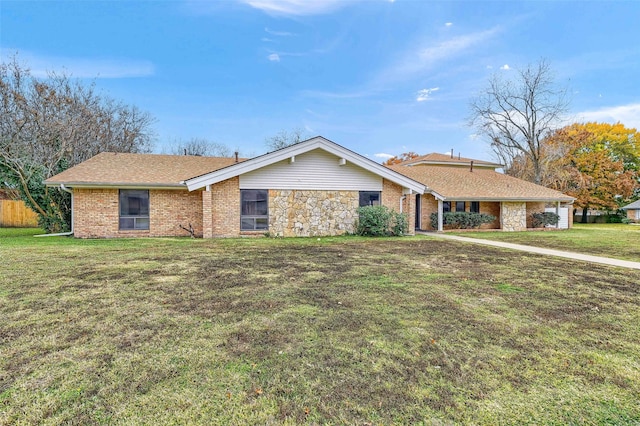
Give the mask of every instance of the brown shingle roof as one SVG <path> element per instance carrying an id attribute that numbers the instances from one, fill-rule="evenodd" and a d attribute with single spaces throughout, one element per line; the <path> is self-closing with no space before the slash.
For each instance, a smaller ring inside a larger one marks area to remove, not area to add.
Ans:
<path id="1" fill-rule="evenodd" d="M 471 173 L 470 168 L 420 165 L 414 166 L 395 165 L 390 168 L 424 184 L 430 189 L 449 200 L 472 201 L 490 200 L 499 201 L 513 200 L 542 201 L 572 201 L 573 198 L 554 190 L 487 169 L 475 169 Z"/>
<path id="2" fill-rule="evenodd" d="M 405 165 L 410 165 L 419 163 L 436 164 L 455 165 L 453 164 L 466 165 L 473 161 L 475 166 L 496 168 L 503 166 L 499 164 L 487 161 L 455 156 L 452 158 L 450 154 L 431 153 L 429 154 L 423 155 L 403 162 L 398 164 Z"/>
<path id="3" fill-rule="evenodd" d="M 229 166 L 235 163 L 235 158 L 218 157 L 184 156 L 149 154 L 110 153 L 105 152 L 97 155 L 84 162 L 54 176 L 46 180 L 45 184 L 88 185 L 118 185 L 181 186 L 180 182 L 192 177 L 200 175 Z"/>

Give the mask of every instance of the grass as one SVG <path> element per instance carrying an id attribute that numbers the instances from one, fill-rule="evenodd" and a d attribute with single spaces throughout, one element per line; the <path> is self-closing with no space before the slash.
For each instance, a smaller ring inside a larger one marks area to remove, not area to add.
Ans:
<path id="1" fill-rule="evenodd" d="M 7 237 L 5 229 L 0 230 L 0 316 L 0 424 L 605 424 L 640 424 L 640 337 L 639 322 L 640 272 L 507 251 L 421 237 L 396 239 L 364 239 L 360 238 L 192 240 L 188 239 L 82 240 L 20 236 Z"/>
<path id="2" fill-rule="evenodd" d="M 462 232 L 453 234 L 469 237 L 493 240 L 575 252 L 605 257 L 634 261 L 640 261 L 640 226 L 620 224 L 574 224 L 572 229 L 559 231 L 551 230 L 547 231 L 507 232 Z"/>

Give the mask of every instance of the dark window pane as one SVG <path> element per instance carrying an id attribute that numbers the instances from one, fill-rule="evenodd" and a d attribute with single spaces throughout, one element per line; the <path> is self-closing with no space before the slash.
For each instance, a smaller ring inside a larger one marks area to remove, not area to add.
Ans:
<path id="1" fill-rule="evenodd" d="M 149 190 L 120 190 L 119 195 L 119 209 L 120 213 L 119 228 L 124 229 L 149 230 Z"/>
<path id="2" fill-rule="evenodd" d="M 264 230 L 268 229 L 268 190 L 241 190 L 241 230 Z"/>
<path id="3" fill-rule="evenodd" d="M 465 202 L 461 201 L 457 201 L 459 202 L 456 202 L 456 211 L 459 212 L 464 212 L 465 210 Z"/>
<path id="4" fill-rule="evenodd" d="M 480 211 L 479 204 L 481 203 L 477 202 L 471 202 L 470 211 L 474 213 L 479 213 Z"/>
<path id="5" fill-rule="evenodd" d="M 381 205 L 380 199 L 381 197 L 379 191 L 361 191 L 359 194 L 359 207 L 370 206 L 377 206 Z"/>
<path id="6" fill-rule="evenodd" d="M 122 229 L 133 229 L 134 227 L 134 219 L 132 218 L 120 218 L 119 224 L 119 228 Z"/>
<path id="7" fill-rule="evenodd" d="M 450 212 L 451 210 L 451 202 L 447 201 L 446 201 L 444 202 L 443 203 L 443 212 Z"/>
<path id="8" fill-rule="evenodd" d="M 135 229 L 140 230 L 148 230 L 149 228 L 149 219 L 147 218 L 136 218 L 135 221 Z"/>

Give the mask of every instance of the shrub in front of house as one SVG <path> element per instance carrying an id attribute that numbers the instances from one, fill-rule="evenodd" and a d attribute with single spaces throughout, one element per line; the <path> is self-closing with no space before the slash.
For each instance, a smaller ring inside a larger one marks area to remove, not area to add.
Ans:
<path id="1" fill-rule="evenodd" d="M 544 227 L 548 225 L 557 225 L 561 217 L 557 214 L 552 212 L 541 212 L 537 213 L 532 213 L 532 224 L 534 228 Z"/>
<path id="2" fill-rule="evenodd" d="M 478 228 L 483 224 L 492 222 L 496 220 L 496 217 L 492 215 L 482 213 L 462 212 L 447 212 L 443 214 L 443 224 L 454 229 L 471 229 Z M 431 227 L 434 229 L 438 229 L 438 214 L 435 212 L 430 215 Z"/>
<path id="3" fill-rule="evenodd" d="M 358 208 L 358 214 L 359 216 L 356 233 L 363 236 L 400 236 L 405 234 L 408 230 L 408 219 L 406 214 L 396 212 L 384 206 L 367 206 Z"/>

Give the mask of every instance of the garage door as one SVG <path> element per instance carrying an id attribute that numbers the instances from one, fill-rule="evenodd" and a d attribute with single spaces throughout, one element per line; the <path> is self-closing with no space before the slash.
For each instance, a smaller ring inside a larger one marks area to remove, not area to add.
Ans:
<path id="1" fill-rule="evenodd" d="M 566 207 L 561 207 L 559 210 L 559 214 L 560 218 L 559 223 L 559 228 L 562 229 L 568 229 L 569 227 L 569 209 Z M 556 208 L 545 208 L 545 212 L 551 212 L 556 213 Z"/>

